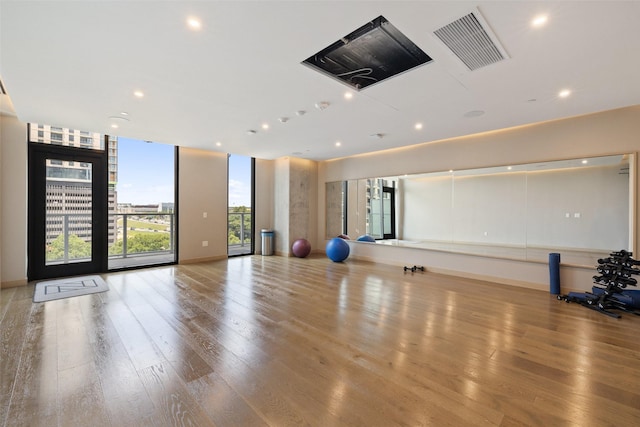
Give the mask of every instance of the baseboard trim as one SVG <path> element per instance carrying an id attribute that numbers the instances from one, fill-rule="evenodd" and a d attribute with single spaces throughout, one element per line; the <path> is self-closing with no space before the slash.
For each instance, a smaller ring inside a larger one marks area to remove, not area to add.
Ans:
<path id="1" fill-rule="evenodd" d="M 217 256 L 209 257 L 196 258 L 179 260 L 178 264 L 182 265 L 189 264 L 194 264 L 206 262 L 217 261 L 228 259 L 228 255 L 221 255 Z"/>
<path id="2" fill-rule="evenodd" d="M 439 274 L 476 280 L 484 281 L 506 285 L 519 287 L 543 291 L 549 291 L 549 285 L 511 279 L 466 272 L 452 270 L 428 267 L 427 271 Z"/>
<path id="3" fill-rule="evenodd" d="M 25 286 L 29 283 L 28 282 L 25 278 L 21 280 L 1 282 L 0 283 L 0 289 L 6 289 L 16 287 Z"/>

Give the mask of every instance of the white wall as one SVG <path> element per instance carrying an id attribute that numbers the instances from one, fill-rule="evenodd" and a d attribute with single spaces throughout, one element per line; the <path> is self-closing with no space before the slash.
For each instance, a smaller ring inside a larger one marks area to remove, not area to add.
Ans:
<path id="1" fill-rule="evenodd" d="M 640 105 L 589 115 L 496 131 L 431 143 L 323 162 L 319 166 L 319 224 L 324 225 L 324 182 L 354 179 L 377 176 L 389 176 L 476 168 L 628 153 L 636 153 L 640 147 Z M 548 266 L 544 263 L 535 263 L 455 254 L 425 250 L 416 250 L 352 243 L 352 256 L 365 258 L 378 262 L 406 265 L 411 264 L 424 265 L 434 270 L 452 271 L 458 274 L 490 278 L 495 281 L 514 284 L 521 282 L 543 289 L 548 287 Z M 591 287 L 591 280 L 594 270 L 587 268 L 562 268 L 563 287 L 574 289 L 587 289 Z M 640 211 L 637 192 L 640 187 L 637 175 L 634 179 L 636 188 L 633 219 L 637 224 Z M 637 242 L 640 238 L 640 231 L 637 226 L 632 241 Z M 318 236 L 325 236 L 322 228 Z"/>
<path id="2" fill-rule="evenodd" d="M 26 284 L 27 236 L 27 135 L 26 124 L 22 123 L 14 116 L 6 114 L 0 114 L 0 237 L 0 270 L 2 287 L 7 287 Z"/>
<path id="3" fill-rule="evenodd" d="M 255 166 L 255 202 L 256 206 L 251 209 L 254 214 L 255 228 L 254 240 L 255 244 L 255 254 L 261 254 L 261 229 L 274 229 L 274 199 L 273 195 L 274 189 L 275 161 L 256 159 Z"/>
<path id="4" fill-rule="evenodd" d="M 223 153 L 180 147 L 179 152 L 179 253 L 179 263 L 226 258 L 227 254 L 227 155 Z M 209 246 L 203 246 L 203 241 L 207 241 Z M 207 217 L 202 216 L 206 211 Z"/>
<path id="5" fill-rule="evenodd" d="M 4 116 L 3 111 L 0 107 L 0 290 L 2 287 L 2 238 L 2 232 L 3 228 L 2 217 L 2 202 L 3 198 L 2 196 L 4 191 L 2 187 L 3 180 L 3 176 L 2 172 L 4 169 L 2 163 L 3 143 L 2 145 L 3 138 L 2 129 L 4 128 L 3 124 Z M 1 96 L 4 98 L 4 95 L 0 95 Z M 2 102 L 0 99 L 0 103 Z"/>

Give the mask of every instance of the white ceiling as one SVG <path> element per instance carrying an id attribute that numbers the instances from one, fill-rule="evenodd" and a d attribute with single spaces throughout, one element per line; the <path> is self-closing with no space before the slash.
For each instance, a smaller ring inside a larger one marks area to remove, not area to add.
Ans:
<path id="1" fill-rule="evenodd" d="M 20 120 L 271 159 L 286 156 L 323 160 L 639 104 L 640 97 L 640 2 L 598 1 L 579 2 L 479 1 L 198 1 L 84 1 L 1 1 L 0 6 L 0 74 Z M 433 58 L 433 62 L 358 92 L 350 101 L 343 97 L 349 87 L 300 64 L 303 60 L 381 14 Z M 433 31 L 474 10 L 479 10 L 511 58 L 471 72 L 434 36 Z M 530 21 L 539 14 L 548 14 L 548 23 L 541 28 L 531 28 Z M 185 25 L 188 16 L 201 19 L 203 29 L 194 32 Z M 120 112 L 127 112 L 129 121 L 118 119 L 119 129 L 109 127 Z M 566 88 L 573 91 L 568 98 L 560 99 L 557 92 Z M 331 104 L 323 111 L 313 107 L 322 100 Z M 484 115 L 466 118 L 466 112 L 485 111 Z M 134 90 L 143 90 L 144 98 L 133 97 Z M 416 122 L 424 123 L 421 131 L 413 129 Z M 302 117 L 295 114 L 298 109 L 308 112 Z M 279 123 L 279 117 L 289 117 L 289 122 Z M 260 126 L 265 122 L 271 126 L 266 132 Z M 383 138 L 371 138 L 371 134 L 384 134 Z"/>

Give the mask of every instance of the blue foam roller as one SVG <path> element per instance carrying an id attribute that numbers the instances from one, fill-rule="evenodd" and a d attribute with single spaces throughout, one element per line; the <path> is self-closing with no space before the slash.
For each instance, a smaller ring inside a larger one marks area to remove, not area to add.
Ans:
<path id="1" fill-rule="evenodd" d="M 640 290 L 626 290 L 619 293 L 613 294 L 612 298 L 625 305 L 629 308 L 636 309 L 640 309 Z M 595 295 L 600 295 L 604 293 L 604 289 L 594 286 L 592 288 L 592 293 Z"/>
<path id="2" fill-rule="evenodd" d="M 585 301 L 587 300 L 587 296 L 586 293 L 570 292 L 568 295 L 569 298 L 574 299 L 578 301 Z"/>
<path id="3" fill-rule="evenodd" d="M 550 284 L 550 294 L 560 295 L 560 253 L 549 253 L 549 262 Z"/>
<path id="4" fill-rule="evenodd" d="M 631 308 L 640 309 L 640 290 L 628 290 L 623 292 L 624 295 L 630 298 L 631 302 L 630 303 Z"/>

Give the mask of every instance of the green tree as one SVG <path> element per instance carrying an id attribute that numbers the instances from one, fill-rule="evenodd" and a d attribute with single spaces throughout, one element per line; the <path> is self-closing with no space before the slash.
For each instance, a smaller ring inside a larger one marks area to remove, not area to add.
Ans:
<path id="1" fill-rule="evenodd" d="M 167 233 L 139 233 L 127 238 L 127 254 L 161 251 L 170 250 L 170 235 Z M 119 255 L 123 253 L 123 240 L 117 240 L 109 249 L 109 255 Z"/>
<path id="2" fill-rule="evenodd" d="M 83 240 L 75 234 L 68 235 L 68 258 L 70 259 L 91 258 L 91 243 Z M 60 234 L 47 246 L 46 259 L 49 261 L 64 260 L 64 235 Z"/>

